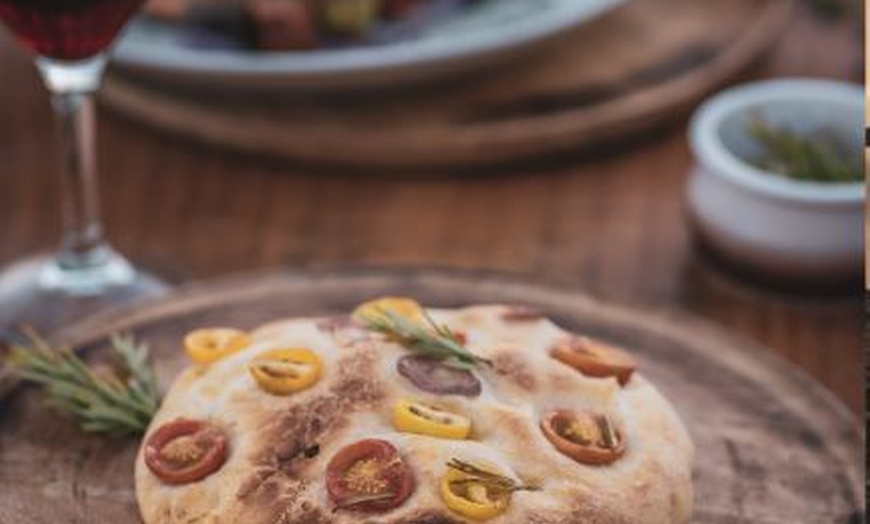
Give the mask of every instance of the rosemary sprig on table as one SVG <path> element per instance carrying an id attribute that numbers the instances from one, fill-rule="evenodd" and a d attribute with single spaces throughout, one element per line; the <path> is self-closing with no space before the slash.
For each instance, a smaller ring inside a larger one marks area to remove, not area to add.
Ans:
<path id="1" fill-rule="evenodd" d="M 23 379 L 40 384 L 50 404 L 72 415 L 86 431 L 120 436 L 143 433 L 158 407 L 160 398 L 155 374 L 149 363 L 147 346 L 135 342 L 131 337 L 117 336 L 112 338 L 111 345 L 115 359 L 114 368 L 105 370 L 89 367 L 70 348 L 52 348 L 48 343 L 30 330 L 27 334 L 29 345 L 19 345 L 12 348 L 8 360 L 14 372 Z"/>
<path id="2" fill-rule="evenodd" d="M 798 180 L 825 182 L 833 183 L 859 181 L 864 179 L 864 174 L 860 164 L 860 154 L 853 155 L 832 134 L 819 131 L 812 134 L 800 134 L 786 127 L 775 127 L 760 115 L 754 115 L 748 125 L 748 131 L 762 149 L 762 153 L 758 157 L 750 159 L 754 165 L 767 171 Z"/>
<path id="3" fill-rule="evenodd" d="M 460 367 L 470 368 L 480 363 L 490 364 L 489 360 L 476 356 L 465 347 L 458 335 L 447 326 L 436 323 L 427 312 L 423 312 L 424 323 L 412 320 L 389 309 L 378 308 L 376 314 L 364 315 L 360 318 L 368 328 L 381 334 L 409 349 L 426 356 L 438 359 L 454 359 Z"/>
<path id="4" fill-rule="evenodd" d="M 460 480 L 452 481 L 456 484 L 471 484 L 475 483 L 483 485 L 490 492 L 497 496 L 506 496 L 518 491 L 539 491 L 541 487 L 533 485 L 524 485 L 509 477 L 485 470 L 467 462 L 454 458 L 446 464 L 448 468 L 454 469 L 468 475 L 468 478 Z"/>

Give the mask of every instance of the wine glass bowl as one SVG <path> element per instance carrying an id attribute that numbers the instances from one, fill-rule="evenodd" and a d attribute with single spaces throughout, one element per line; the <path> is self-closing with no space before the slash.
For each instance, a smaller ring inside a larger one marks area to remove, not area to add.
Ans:
<path id="1" fill-rule="evenodd" d="M 40 56 L 59 60 L 72 61 L 88 59 L 108 48 L 126 22 L 144 0 L 0 0 L 0 17 L 24 46 Z"/>

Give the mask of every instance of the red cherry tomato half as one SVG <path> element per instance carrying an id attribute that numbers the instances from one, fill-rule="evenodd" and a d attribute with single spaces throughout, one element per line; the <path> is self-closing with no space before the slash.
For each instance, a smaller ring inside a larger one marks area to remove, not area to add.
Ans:
<path id="1" fill-rule="evenodd" d="M 328 464 L 326 475 L 326 488 L 337 509 L 365 512 L 385 512 L 400 506 L 409 498 L 415 487 L 413 474 L 402 458 L 399 452 L 391 443 L 376 439 L 366 439 L 342 448 Z"/>
<path id="2" fill-rule="evenodd" d="M 420 7 L 423 2 L 420 0 L 385 0 L 384 9 L 387 18 L 395 20 L 406 18 L 411 15 L 414 11 Z"/>
<path id="3" fill-rule="evenodd" d="M 227 457 L 227 439 L 223 431 L 214 425 L 203 421 L 183 419 L 178 419 L 162 426 L 149 437 L 145 445 L 144 456 L 145 463 L 153 473 L 165 483 L 174 485 L 190 483 L 203 479 L 221 468 Z"/>
<path id="4" fill-rule="evenodd" d="M 627 384 L 637 367 L 636 361 L 624 351 L 616 347 L 588 337 L 578 336 L 571 336 L 557 343 L 551 350 L 552 357 L 576 369 L 585 375 L 598 378 L 615 377 L 621 385 Z"/>
<path id="5" fill-rule="evenodd" d="M 547 414 L 541 421 L 541 428 L 545 436 L 557 450 L 578 462 L 586 464 L 599 466 L 613 463 L 625 453 L 626 441 L 621 431 L 616 427 L 608 416 L 589 412 L 573 412 L 565 410 L 557 410 Z"/>

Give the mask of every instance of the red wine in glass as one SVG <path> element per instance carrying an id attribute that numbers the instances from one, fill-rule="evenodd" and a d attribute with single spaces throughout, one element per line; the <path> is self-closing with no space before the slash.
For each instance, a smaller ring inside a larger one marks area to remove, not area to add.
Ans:
<path id="1" fill-rule="evenodd" d="M 42 56 L 59 60 L 84 60 L 106 49 L 126 22 L 144 0 L 0 0 L 0 17 L 5 23 L 29 49 Z"/>

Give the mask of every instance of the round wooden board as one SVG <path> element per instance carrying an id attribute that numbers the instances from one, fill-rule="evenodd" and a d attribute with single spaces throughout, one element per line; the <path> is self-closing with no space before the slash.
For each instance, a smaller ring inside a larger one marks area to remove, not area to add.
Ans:
<path id="1" fill-rule="evenodd" d="M 646 130 L 684 114 L 705 95 L 729 81 L 768 48 L 789 17 L 794 0 L 730 0 L 726 2 L 699 2 L 695 0 L 636 0 L 583 27 L 541 53 L 506 68 L 447 84 L 419 86 L 399 91 L 335 95 L 277 92 L 227 93 L 184 92 L 112 75 L 102 93 L 102 101 L 109 107 L 152 126 L 211 144 L 248 153 L 306 162 L 396 169 L 496 165 L 587 148 Z"/>
<path id="2" fill-rule="evenodd" d="M 61 336 L 98 351 L 108 334 L 130 330 L 151 344 L 162 382 L 169 382 L 186 363 L 178 344 L 183 333 L 196 326 L 222 324 L 250 328 L 276 317 L 347 312 L 364 299 L 383 294 L 408 294 L 430 305 L 455 306 L 473 303 L 517 303 L 538 307 L 565 327 L 600 336 L 631 348 L 641 361 L 644 373 L 673 401 L 690 430 L 697 447 L 695 523 L 813 524 L 856 523 L 862 518 L 861 433 L 851 415 L 823 389 L 766 350 L 692 317 L 662 312 L 646 312 L 600 303 L 578 294 L 520 281 L 502 274 L 429 270 L 348 269 L 338 271 L 258 274 L 189 287 L 168 298 L 129 309 L 116 311 L 70 328 Z M 114 441 L 82 434 L 72 424 L 43 407 L 34 389 L 24 387 L 9 398 L 0 418 L 0 521 L 5 524 L 128 523 L 139 522 L 132 486 L 132 467 L 137 441 Z"/>

